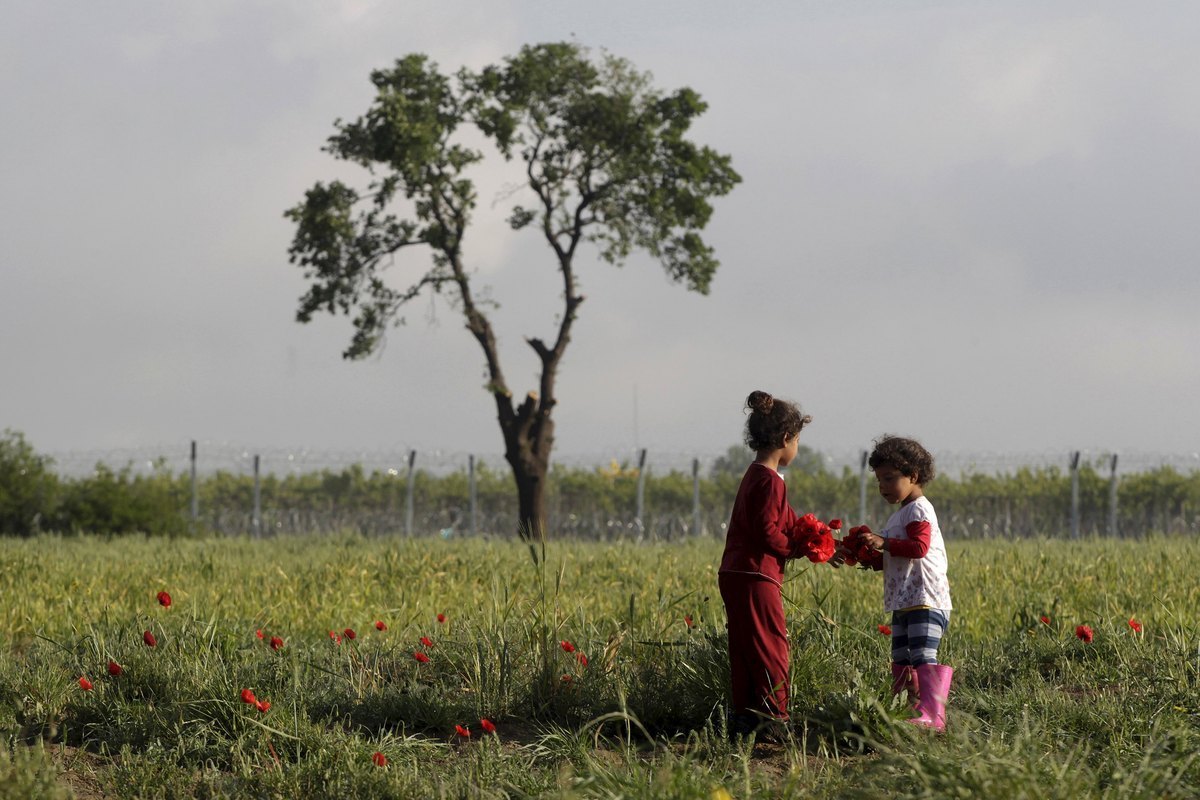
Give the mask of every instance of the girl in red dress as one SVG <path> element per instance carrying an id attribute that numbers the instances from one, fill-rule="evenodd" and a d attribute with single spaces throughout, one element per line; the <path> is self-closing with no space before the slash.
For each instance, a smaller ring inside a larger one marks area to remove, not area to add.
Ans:
<path id="1" fill-rule="evenodd" d="M 790 534 L 798 519 L 787 500 L 785 484 L 779 471 L 796 457 L 800 430 L 812 420 L 793 404 L 757 390 L 749 395 L 746 405 L 751 410 L 745 426 L 745 442 L 756 453 L 739 486 L 729 524 L 718 580 L 728 620 L 728 641 L 732 695 L 730 733 L 736 735 L 762 730 L 779 735 L 788 718 L 789 650 L 781 592 L 785 560 L 801 556 L 799 540 Z"/>

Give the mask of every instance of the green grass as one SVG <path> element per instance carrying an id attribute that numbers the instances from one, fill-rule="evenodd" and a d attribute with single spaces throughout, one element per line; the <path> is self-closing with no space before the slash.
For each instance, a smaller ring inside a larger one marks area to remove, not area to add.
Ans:
<path id="1" fill-rule="evenodd" d="M 0 797 L 52 797 L 103 792 L 116 797 L 698 797 L 1195 797 L 1200 795 L 1200 623 L 1200 583 L 1193 578 L 1200 545 L 1186 539 L 950 542 L 951 580 L 956 608 L 940 656 L 956 668 L 949 730 L 940 737 L 910 728 L 892 698 L 878 574 L 796 563 L 784 588 L 792 641 L 794 742 L 779 748 L 726 740 L 723 725 L 727 673 L 723 610 L 715 587 L 719 541 L 652 545 L 563 543 L 549 545 L 540 569 L 523 546 L 505 542 L 338 538 L 258 540 L 44 538 L 0 541 L 0 735 Z M 265 714 L 239 700 L 245 687 L 272 704 Z M 1073 636 L 1080 622 L 1096 631 L 1091 645 Z M 157 605 L 158 590 L 172 593 L 171 608 Z M 119 677 L 106 674 L 110 658 L 125 668 Z M 265 644 L 273 634 L 286 642 L 277 653 Z M 481 718 L 495 722 L 496 735 L 483 735 Z M 389 759 L 385 769 L 371 763 L 376 750 Z M 157 636 L 157 648 L 142 643 L 145 629 Z M 455 734 L 456 724 L 471 728 L 469 741 Z M 1145 627 L 1139 635 L 1126 622 L 1133 616 Z"/>

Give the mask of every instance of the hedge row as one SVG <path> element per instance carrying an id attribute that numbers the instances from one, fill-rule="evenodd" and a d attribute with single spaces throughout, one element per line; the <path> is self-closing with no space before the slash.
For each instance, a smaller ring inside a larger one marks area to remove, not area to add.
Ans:
<path id="1" fill-rule="evenodd" d="M 256 526 L 253 517 L 253 478 L 224 472 L 201 476 L 197 484 L 198 520 L 191 520 L 191 477 L 161 467 L 148 475 L 100 464 L 88 477 L 68 478 L 55 474 L 51 459 L 38 455 L 19 432 L 6 431 L 0 441 L 0 535 L 30 535 L 41 531 L 104 534 L 139 532 L 155 535 L 358 530 L 366 534 L 402 533 L 406 526 L 407 481 L 385 472 L 366 473 L 360 466 L 288 476 L 263 475 L 260 486 L 261 515 Z M 720 535 L 744 465 L 735 458 L 723 458 L 699 484 L 699 509 L 695 508 L 693 477 L 680 472 L 646 476 L 644 519 L 636 520 L 637 469 L 618 464 L 593 469 L 554 467 L 548 483 L 548 529 L 554 533 L 589 537 Z M 939 476 L 927 489 L 948 536 L 1058 536 L 1069 530 L 1071 481 L 1067 471 L 1048 466 L 992 475 Z M 417 471 L 414 488 L 414 533 L 449 535 L 473 532 L 509 535 L 516 527 L 516 495 L 507 466 L 476 467 L 476 512 L 472 529 L 466 471 L 439 476 Z M 1117 529 L 1122 536 L 1200 531 L 1200 472 L 1182 474 L 1169 467 L 1121 477 L 1118 489 Z M 879 525 L 890 511 L 869 484 L 866 520 L 859 520 L 860 477 L 852 471 L 828 472 L 815 457 L 787 474 L 791 503 L 800 510 Z M 1110 526 L 1110 479 L 1084 465 L 1079 474 L 1081 532 L 1104 535 Z"/>

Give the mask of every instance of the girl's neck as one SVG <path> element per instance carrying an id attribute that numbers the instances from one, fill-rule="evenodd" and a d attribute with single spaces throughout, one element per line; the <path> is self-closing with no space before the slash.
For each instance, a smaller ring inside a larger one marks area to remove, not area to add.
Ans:
<path id="1" fill-rule="evenodd" d="M 780 468 L 781 451 L 760 451 L 756 454 L 756 458 L 753 463 L 759 464 L 778 472 Z"/>

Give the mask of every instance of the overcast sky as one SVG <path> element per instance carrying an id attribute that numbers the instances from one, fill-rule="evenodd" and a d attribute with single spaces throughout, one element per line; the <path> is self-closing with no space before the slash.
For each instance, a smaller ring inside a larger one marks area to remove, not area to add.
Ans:
<path id="1" fill-rule="evenodd" d="M 854 451 L 884 431 L 909 433 L 938 451 L 1122 450 L 1192 452 L 1200 448 L 1194 409 L 1200 390 L 1200 224 L 1200 4 L 1104 2 L 647 2 L 206 0 L 200 3 L 39 1 L 6 3 L 0 37 L 0 427 L 22 431 L 39 452 L 168 445 L 199 439 L 265 447 L 408 448 L 499 454 L 503 449 L 477 345 L 445 302 L 419 301 L 377 359 L 344 362 L 351 326 L 345 317 L 294 321 L 304 276 L 286 261 L 292 229 L 282 215 L 315 181 L 359 176 L 320 150 L 337 118 L 354 119 L 371 104 L 370 72 L 412 52 L 428 53 L 445 71 L 496 63 L 525 44 L 569 39 L 628 58 L 665 91 L 690 85 L 710 104 L 692 138 L 729 154 L 744 181 L 717 205 L 705 235 L 722 263 L 707 298 L 670 283 L 646 256 L 615 269 L 584 250 L 579 265 L 585 296 L 559 383 L 558 452 L 625 454 L 637 446 L 677 453 L 716 454 L 740 439 L 743 399 L 755 388 L 795 399 L 816 418 L 804 441 L 819 450 Z M 508 232 L 492 202 L 504 170 L 494 160 L 481 169 L 478 225 L 468 236 L 466 256 L 503 306 L 495 317 L 507 377 L 518 394 L 536 386 L 535 359 L 522 337 L 553 335 L 558 284 L 552 259 L 534 232 Z"/>

